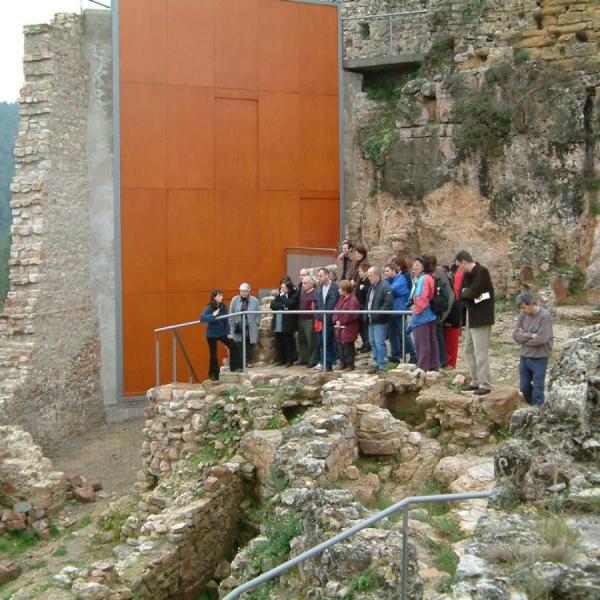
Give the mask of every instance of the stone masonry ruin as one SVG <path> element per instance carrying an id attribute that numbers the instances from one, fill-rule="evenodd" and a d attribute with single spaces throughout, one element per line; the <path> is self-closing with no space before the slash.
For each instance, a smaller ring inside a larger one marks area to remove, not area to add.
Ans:
<path id="1" fill-rule="evenodd" d="M 258 352 L 263 369 L 245 376 L 224 371 L 220 384 L 167 385 L 149 390 L 145 405 L 140 469 L 132 492 L 106 506 L 92 504 L 100 482 L 57 470 L 46 457 L 69 438 L 129 412 L 116 405 L 110 17 L 101 11 L 87 11 L 84 16 L 58 15 L 52 23 L 26 29 L 25 84 L 20 99 L 21 123 L 15 151 L 17 171 L 12 187 L 13 233 L 10 292 L 0 324 L 0 406 L 6 424 L 0 429 L 0 535 L 34 536 L 56 552 L 76 528 L 59 520 L 64 509 L 91 507 L 78 555 L 44 581 L 14 563 L 0 563 L 0 599 L 27 600 L 215 598 L 409 494 L 495 489 L 491 502 L 470 500 L 437 513 L 430 507 L 410 510 L 409 597 L 431 599 L 600 598 L 598 531 L 598 326 L 576 332 L 553 369 L 547 412 L 523 407 L 513 386 L 500 386 L 483 400 L 457 393 L 458 378 L 401 365 L 381 377 L 361 373 L 289 373 L 273 367 L 268 315 L 263 320 Z M 344 155 L 347 229 L 352 239 L 366 243 L 373 261 L 383 263 L 394 251 L 409 256 L 428 250 L 446 261 L 465 244 L 492 269 L 501 295 L 530 287 L 552 303 L 572 296 L 594 301 L 599 291 L 598 165 L 600 8 L 593 2 L 487 0 L 480 2 L 346 0 L 344 32 L 346 145 Z M 266 586 L 255 598 L 399 598 L 402 524 L 388 518 Z M 403 10 L 415 11 L 410 17 L 370 18 Z"/>

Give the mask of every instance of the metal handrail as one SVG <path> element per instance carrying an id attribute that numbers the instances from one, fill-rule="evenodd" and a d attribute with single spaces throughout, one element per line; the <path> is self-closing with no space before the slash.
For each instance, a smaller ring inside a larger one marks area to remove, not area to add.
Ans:
<path id="1" fill-rule="evenodd" d="M 231 319 L 238 316 L 242 316 L 242 371 L 247 372 L 246 355 L 246 317 L 250 314 L 295 314 L 299 315 L 306 314 L 321 316 L 323 321 L 327 322 L 326 315 L 341 314 L 377 314 L 398 315 L 402 317 L 401 333 L 402 343 L 402 362 L 405 362 L 406 348 L 405 334 L 406 324 L 406 316 L 412 314 L 411 311 L 379 310 L 316 310 L 275 310 L 269 309 L 268 311 L 258 310 L 241 311 L 219 316 L 215 320 Z M 175 332 L 181 328 L 199 325 L 202 321 L 196 320 L 154 329 L 155 339 L 155 375 L 156 387 L 160 386 L 160 349 L 159 334 L 165 332 L 172 331 L 174 336 L 172 342 L 173 350 L 172 363 L 172 383 L 176 383 L 176 347 Z M 323 358 L 326 363 L 327 353 L 327 327 L 323 327 L 322 333 L 323 343 Z M 183 341 L 179 339 L 179 343 L 183 348 Z M 326 364 L 322 366 L 326 370 Z"/>
<path id="2" fill-rule="evenodd" d="M 310 549 L 257 577 L 239 586 L 225 596 L 222 600 L 233 600 L 242 594 L 274 578 L 305 561 L 321 553 L 328 548 L 350 537 L 355 533 L 372 525 L 386 517 L 402 509 L 403 513 L 403 525 L 402 586 L 402 600 L 407 600 L 408 558 L 408 506 L 412 504 L 418 504 L 465 500 L 479 498 L 487 498 L 491 495 L 491 491 L 408 497 L 398 502 L 384 510 L 368 518 L 330 539 Z"/>

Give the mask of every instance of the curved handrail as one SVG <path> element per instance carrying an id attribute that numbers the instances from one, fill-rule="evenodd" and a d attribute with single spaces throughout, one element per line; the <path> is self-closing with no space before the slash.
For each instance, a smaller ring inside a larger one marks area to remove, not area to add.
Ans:
<path id="1" fill-rule="evenodd" d="M 408 497 L 396 503 L 384 510 L 364 520 L 343 532 L 324 542 L 310 549 L 257 577 L 241 585 L 225 596 L 222 600 L 233 600 L 242 594 L 276 577 L 303 562 L 319 554 L 328 548 L 350 537 L 355 533 L 372 525 L 384 518 L 402 509 L 403 513 L 402 598 L 402 600 L 407 600 L 408 552 L 408 506 L 412 504 L 465 500 L 479 498 L 487 498 L 491 495 L 491 491 L 478 492 Z"/>

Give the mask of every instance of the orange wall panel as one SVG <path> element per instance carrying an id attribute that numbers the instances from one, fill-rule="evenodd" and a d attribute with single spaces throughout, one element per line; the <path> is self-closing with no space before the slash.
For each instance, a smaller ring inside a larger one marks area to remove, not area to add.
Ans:
<path id="1" fill-rule="evenodd" d="M 215 228 L 214 217 L 215 213 L 214 194 L 213 190 L 170 190 L 168 194 L 166 218 L 167 287 L 169 291 L 190 292 L 213 289 L 215 283 L 214 265 L 215 255 Z"/>
<path id="2" fill-rule="evenodd" d="M 214 287 L 223 288 L 228 303 L 244 280 L 255 290 L 276 285 L 286 268 L 286 246 L 333 246 L 338 240 L 337 7 L 276 0 L 121 0 L 121 201 L 124 381 L 126 395 L 141 395 L 154 384 L 154 328 L 197 319 Z M 208 352 L 204 325 L 180 332 L 200 378 L 207 377 Z M 161 339 L 161 382 L 171 381 L 171 336 L 162 334 Z M 182 353 L 178 349 L 178 380 L 186 381 L 188 376 Z"/>
<path id="3" fill-rule="evenodd" d="M 165 227 L 167 194 L 165 190 L 133 190 L 123 189 L 121 197 L 121 219 L 122 241 L 121 245 L 122 261 L 122 288 L 124 294 L 163 292 L 167 290 L 166 263 L 166 242 Z"/>
<path id="4" fill-rule="evenodd" d="M 214 98 L 212 88 L 178 86 L 167 88 L 167 109 L 166 176 L 166 186 L 170 188 L 197 188 L 210 189 L 214 187 Z"/>
<path id="5" fill-rule="evenodd" d="M 122 84 L 121 89 L 121 185 L 125 188 L 159 188 L 165 186 L 166 144 L 166 87 L 157 85 L 135 84 Z"/>
<path id="6" fill-rule="evenodd" d="M 283 2 L 279 0 L 259 0 L 259 86 L 261 90 L 298 92 L 300 85 L 300 41 L 298 25 L 300 6 L 294 2 Z"/>
<path id="7" fill-rule="evenodd" d="M 261 190 L 289 190 L 298 189 L 300 184 L 300 174 L 299 167 L 301 147 L 300 120 L 300 96 L 296 94 L 275 92 L 261 92 L 259 102 L 259 186 Z"/>
<path id="8" fill-rule="evenodd" d="M 119 3 L 120 34 L 119 38 L 120 50 L 120 73 L 121 81 L 130 82 L 161 83 L 165 81 L 166 74 L 167 40 L 167 0 L 127 0 Z"/>
<path id="9" fill-rule="evenodd" d="M 300 202 L 300 220 L 301 224 L 300 245 L 310 247 L 336 247 L 338 242 L 339 228 L 339 201 L 337 197 L 327 198 L 309 198 L 303 197 Z"/>
<path id="10" fill-rule="evenodd" d="M 300 239 L 300 201 L 298 192 L 272 192 L 260 191 L 259 234 L 257 239 L 260 258 L 258 276 L 258 287 L 277 287 L 280 278 L 286 274 L 286 247 L 299 245 Z M 290 275 L 295 278 L 294 274 Z"/>
<path id="11" fill-rule="evenodd" d="M 246 100 L 215 98 L 215 178 L 217 190 L 257 190 L 258 160 L 258 146 L 257 141 L 258 117 L 257 102 L 253 100 Z"/>
<path id="12" fill-rule="evenodd" d="M 148 388 L 153 386 L 155 381 L 154 352 L 154 336 L 153 329 L 168 324 L 166 294 L 153 293 L 147 294 L 123 295 L 123 321 L 126 325 L 123 332 L 124 374 L 124 387 L 127 394 L 134 395 L 145 395 Z M 161 382 L 170 381 L 170 368 L 171 362 L 170 341 L 166 336 L 161 339 Z"/>
<path id="13" fill-rule="evenodd" d="M 232 2 L 225 2 L 217 0 L 215 18 L 215 86 L 227 88 L 258 89 L 258 0 L 236 0 Z"/>
<path id="14" fill-rule="evenodd" d="M 302 95 L 301 102 L 301 150 L 302 190 L 329 191 L 339 189 L 338 120 L 338 102 L 336 97 L 320 95 Z"/>
<path id="15" fill-rule="evenodd" d="M 259 229 L 259 215 L 258 192 L 254 191 L 228 191 L 215 191 L 215 214 L 214 218 L 215 242 L 215 257 L 214 266 L 215 288 L 230 290 L 236 290 L 242 282 L 253 278 L 258 269 L 259 261 L 259 255 L 257 243 L 257 237 Z"/>
<path id="16" fill-rule="evenodd" d="M 168 0 L 167 31 L 168 52 L 167 57 L 167 82 L 172 85 L 185 85 L 212 86 L 214 82 L 214 10 L 215 0 Z"/>

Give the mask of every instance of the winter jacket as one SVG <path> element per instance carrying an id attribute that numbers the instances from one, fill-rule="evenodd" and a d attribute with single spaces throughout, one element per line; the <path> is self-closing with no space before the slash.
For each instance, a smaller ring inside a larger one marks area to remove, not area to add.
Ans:
<path id="1" fill-rule="evenodd" d="M 206 335 L 207 338 L 219 338 L 228 336 L 230 333 L 230 328 L 229 319 L 221 319 L 217 320 L 212 314 L 216 309 L 215 305 L 209 303 L 204 310 L 200 317 L 200 321 L 208 324 Z M 226 304 L 224 302 L 219 305 L 219 317 L 229 314 Z"/>
<path id="2" fill-rule="evenodd" d="M 367 305 L 365 308 L 373 310 L 393 310 L 393 296 L 390 289 L 382 279 L 375 285 L 371 286 L 367 300 Z M 369 320 L 371 324 L 384 324 L 388 322 L 392 315 L 390 314 L 369 314 Z"/>
<path id="3" fill-rule="evenodd" d="M 410 291 L 406 282 L 406 278 L 401 274 L 399 274 L 392 278 L 385 278 L 385 282 L 391 289 L 393 297 L 393 310 L 406 310 Z"/>
<path id="4" fill-rule="evenodd" d="M 468 316 L 468 327 L 472 328 L 486 326 L 490 326 L 494 324 L 494 289 L 489 271 L 483 266 L 476 262 L 470 273 L 465 273 L 463 280 L 460 298 L 465 303 Z M 490 298 L 476 303 L 475 300 L 485 293 L 489 293 Z"/>
<path id="5" fill-rule="evenodd" d="M 338 302 L 340 296 L 338 286 L 335 282 L 331 282 L 325 300 L 323 298 L 322 290 L 321 286 L 318 287 L 316 293 L 316 310 L 333 310 Z M 332 323 L 332 315 L 327 313 L 325 321 L 327 323 Z M 323 315 L 315 314 L 315 321 L 323 321 Z"/>
<path id="6" fill-rule="evenodd" d="M 289 294 L 280 294 L 273 299 L 270 304 L 270 308 L 273 310 L 295 310 L 298 306 L 298 297 L 296 293 Z M 287 315 L 283 313 L 282 320 L 282 333 L 292 333 L 298 331 L 298 315 L 294 314 Z M 277 320 L 277 315 L 273 315 L 272 325 L 271 326 L 274 331 Z"/>
<path id="7" fill-rule="evenodd" d="M 258 334 L 261 318 L 261 314 L 249 314 L 245 316 L 248 329 L 248 333 L 251 344 L 255 344 L 258 338 Z M 230 326 L 233 333 L 233 339 L 238 342 L 242 342 L 242 334 L 241 330 L 242 322 L 242 315 L 230 318 Z M 238 295 L 233 298 L 230 305 L 230 309 L 231 313 L 241 312 L 243 299 Z M 261 310 L 261 305 L 259 300 L 253 296 L 248 296 L 248 311 Z"/>
<path id="8" fill-rule="evenodd" d="M 357 338 L 359 331 L 359 314 L 334 314 L 333 317 L 334 324 L 337 320 L 344 327 L 335 327 L 335 337 L 339 342 L 344 343 L 354 342 Z M 336 310 L 360 310 L 360 306 L 357 299 L 354 295 L 345 296 L 341 295 L 335 307 Z"/>
<path id="9" fill-rule="evenodd" d="M 356 281 L 355 290 L 355 294 L 361 308 L 362 309 L 366 308 L 368 295 L 371 285 L 368 275 L 365 279 L 360 278 Z"/>
<path id="10" fill-rule="evenodd" d="M 411 298 L 413 302 L 412 307 L 412 313 L 411 325 L 413 328 L 436 320 L 437 318 L 430 307 L 430 301 L 434 294 L 434 279 L 430 274 L 422 273 L 414 282 L 411 292 Z"/>

